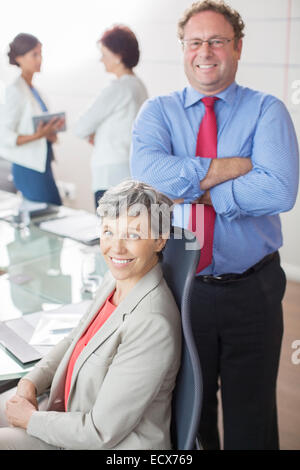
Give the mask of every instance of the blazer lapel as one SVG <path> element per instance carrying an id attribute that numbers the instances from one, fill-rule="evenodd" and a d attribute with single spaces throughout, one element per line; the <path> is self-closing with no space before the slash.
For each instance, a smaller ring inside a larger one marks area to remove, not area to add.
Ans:
<path id="1" fill-rule="evenodd" d="M 29 86 L 22 77 L 21 75 L 18 79 L 19 80 L 19 84 L 24 93 L 27 97 L 32 109 L 32 112 L 37 115 L 39 115 L 43 114 L 43 111 L 42 111 L 40 106 L 34 96 L 29 87 Z M 44 98 L 42 98 L 44 102 Z"/>
<path id="2" fill-rule="evenodd" d="M 87 345 L 80 354 L 75 364 L 73 372 L 72 377 L 70 392 L 70 397 L 72 392 L 73 387 L 76 381 L 77 375 L 84 363 L 92 353 L 104 343 L 119 327 L 123 322 L 123 315 L 120 309 L 116 308 L 115 310 L 102 326 L 98 332 L 93 336 Z"/>
<path id="3" fill-rule="evenodd" d="M 144 297 L 159 283 L 162 277 L 162 272 L 159 264 L 158 264 L 140 280 L 129 293 L 126 298 L 122 301 L 112 314 L 90 341 L 79 356 L 76 362 L 72 376 L 70 395 L 71 397 L 72 388 L 75 383 L 78 372 L 86 360 L 96 349 L 100 347 L 103 342 L 116 331 L 123 322 L 126 316 L 130 314 Z M 99 309 L 99 307 L 94 309 L 96 311 L 93 316 L 91 314 L 86 323 L 86 328 L 92 320 Z M 109 293 L 103 297 L 105 297 L 105 301 Z"/>
<path id="4" fill-rule="evenodd" d="M 72 379 L 68 403 L 70 403 L 71 395 L 75 385 L 77 376 L 80 369 L 89 356 L 110 336 L 116 331 L 128 315 L 132 313 L 136 307 L 146 295 L 158 285 L 162 278 L 162 270 L 158 263 L 154 268 L 145 275 L 133 288 L 126 297 L 119 305 L 100 329 L 93 337 L 81 353 L 76 361 L 72 376 Z M 115 281 L 110 272 L 108 272 L 100 288 L 90 309 L 90 313 L 87 317 L 81 329 L 73 340 L 72 345 L 65 355 L 59 367 L 60 371 L 53 380 L 52 389 L 60 388 L 60 383 L 64 387 L 66 373 L 70 357 L 77 342 L 96 315 L 106 299 L 113 290 L 115 286 Z"/>
<path id="5" fill-rule="evenodd" d="M 148 295 L 150 291 L 154 289 L 159 283 L 162 279 L 163 275 L 161 267 L 159 263 L 157 263 L 132 289 L 128 294 L 126 298 L 122 301 L 118 308 L 121 307 L 123 314 L 130 314 L 137 306 L 141 302 L 144 297 Z"/>
<path id="6" fill-rule="evenodd" d="M 115 287 L 115 281 L 109 272 L 107 272 L 91 306 L 89 307 L 89 311 L 83 324 L 81 329 L 77 333 L 72 342 L 61 361 L 58 367 L 52 382 L 51 390 L 49 400 L 50 404 L 50 399 L 54 399 L 54 395 L 60 395 L 65 383 L 65 379 L 69 361 L 72 353 L 77 342 L 98 312 L 100 307 L 102 306 L 108 296 L 113 290 Z"/>

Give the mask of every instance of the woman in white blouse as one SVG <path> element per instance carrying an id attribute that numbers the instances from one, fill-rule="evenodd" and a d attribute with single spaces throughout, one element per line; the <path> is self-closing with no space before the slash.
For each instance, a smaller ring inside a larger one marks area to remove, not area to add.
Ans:
<path id="1" fill-rule="evenodd" d="M 0 152 L 3 157 L 13 162 L 12 169 L 13 178 L 15 186 L 23 195 L 27 199 L 34 201 L 50 203 L 60 205 L 61 201 L 51 168 L 53 157 L 52 144 L 57 141 L 56 132 L 63 124 L 63 120 L 52 119 L 49 123 L 44 125 L 40 124 L 35 132 L 32 119 L 34 115 L 38 115 L 48 111 L 46 104 L 38 91 L 33 85 L 34 74 L 40 72 L 42 60 L 42 45 L 36 37 L 26 33 L 19 33 L 10 44 L 8 54 L 10 64 L 19 67 L 21 72 L 17 79 L 7 87 L 4 105 L 1 113 L 0 128 Z"/>
<path id="2" fill-rule="evenodd" d="M 139 46 L 135 35 L 128 27 L 119 25 L 106 31 L 99 40 L 102 56 L 101 60 L 107 72 L 115 75 L 117 79 L 112 81 L 110 85 L 103 89 L 95 101 L 80 118 L 76 125 L 75 132 L 79 137 L 88 139 L 90 143 L 94 145 L 91 159 L 92 181 L 92 188 L 95 195 L 95 204 L 107 189 L 119 183 L 126 178 L 130 177 L 129 159 L 132 125 L 140 107 L 147 98 L 147 91 L 141 80 L 134 74 L 133 69 L 139 61 Z"/>

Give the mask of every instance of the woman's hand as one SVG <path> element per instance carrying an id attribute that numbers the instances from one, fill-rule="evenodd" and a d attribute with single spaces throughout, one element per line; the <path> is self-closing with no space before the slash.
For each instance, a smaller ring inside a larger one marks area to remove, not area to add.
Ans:
<path id="1" fill-rule="evenodd" d="M 94 144 L 95 133 L 94 133 L 88 136 L 88 141 L 91 145 L 95 145 Z"/>
<path id="2" fill-rule="evenodd" d="M 35 385 L 29 380 L 27 379 L 21 379 L 18 383 L 16 394 L 16 395 L 29 401 L 35 408 L 35 409 L 39 409 L 38 408 L 36 389 Z"/>
<path id="3" fill-rule="evenodd" d="M 57 134 L 55 133 L 51 134 L 50 133 L 47 137 L 47 140 L 52 143 L 56 143 L 58 141 Z"/>
<path id="4" fill-rule="evenodd" d="M 19 135 L 17 138 L 16 144 L 19 146 L 35 141 L 41 138 L 45 138 L 51 142 L 51 143 L 55 143 L 57 139 L 56 133 L 64 124 L 66 120 L 59 118 L 54 118 L 46 124 L 40 122 L 36 131 L 34 134 L 26 135 Z"/>
<path id="5" fill-rule="evenodd" d="M 24 398 L 18 395 L 14 395 L 11 399 L 7 401 L 6 406 L 6 414 L 8 422 L 12 425 L 20 428 L 27 429 L 29 421 L 32 414 L 38 409 L 34 405 Z"/>
<path id="6" fill-rule="evenodd" d="M 37 130 L 35 134 L 37 139 L 41 138 L 45 138 L 51 141 L 51 137 L 52 139 L 54 134 L 64 125 L 64 119 L 54 118 L 47 123 L 40 122 L 38 126 Z"/>

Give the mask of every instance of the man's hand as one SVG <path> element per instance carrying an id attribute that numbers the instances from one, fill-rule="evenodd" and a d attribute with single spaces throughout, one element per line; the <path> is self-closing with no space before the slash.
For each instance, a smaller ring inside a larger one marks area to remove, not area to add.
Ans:
<path id="1" fill-rule="evenodd" d="M 212 202 L 210 197 L 210 193 L 208 189 L 204 194 L 194 201 L 193 200 L 192 204 L 200 204 L 211 205 L 212 207 Z M 177 199 L 173 200 L 173 203 L 176 204 L 180 204 L 184 203 L 184 199 L 183 198 L 181 199 Z"/>
<path id="2" fill-rule="evenodd" d="M 208 189 L 199 199 L 198 203 L 207 205 L 211 206 L 213 205 L 211 199 L 210 195 L 210 191 Z"/>
<path id="3" fill-rule="evenodd" d="M 6 406 L 6 414 L 8 422 L 12 425 L 20 428 L 27 429 L 28 425 L 30 419 L 32 414 L 37 410 L 34 405 L 24 398 L 17 395 L 14 395 L 11 399 L 7 401 Z"/>
<path id="4" fill-rule="evenodd" d="M 252 163 L 250 157 L 232 157 L 230 158 L 219 158 L 212 159 L 209 169 L 205 178 L 200 182 L 200 186 L 201 190 L 207 190 L 217 185 L 229 180 L 236 178 L 245 174 L 249 172 L 252 168 Z"/>
<path id="5" fill-rule="evenodd" d="M 178 199 L 173 200 L 173 203 L 176 204 L 180 204 L 184 203 L 184 199 L 182 198 Z"/>
<path id="6" fill-rule="evenodd" d="M 201 204 L 208 205 L 212 206 L 213 205 L 211 199 L 210 195 L 210 191 L 208 190 L 204 192 L 204 194 L 194 201 L 193 200 L 193 204 Z"/>

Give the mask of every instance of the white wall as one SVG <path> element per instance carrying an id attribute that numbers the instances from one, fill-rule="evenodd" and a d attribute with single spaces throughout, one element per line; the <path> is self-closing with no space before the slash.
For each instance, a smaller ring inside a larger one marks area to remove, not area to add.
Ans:
<path id="1" fill-rule="evenodd" d="M 151 96 L 182 88 L 187 84 L 183 71 L 181 49 L 176 37 L 177 21 L 186 7 L 192 4 L 191 0 L 84 0 L 53 0 L 49 3 L 36 0 L 11 0 L 2 8 L 0 20 L 0 79 L 6 83 L 18 72 L 8 65 L 5 55 L 8 42 L 18 33 L 22 31 L 37 35 L 43 43 L 44 67 L 36 82 L 49 96 L 52 111 L 66 110 L 69 131 L 60 137 L 61 144 L 56 148 L 57 164 L 55 170 L 58 180 L 75 182 L 77 190 L 75 206 L 93 210 L 93 201 L 90 186 L 89 158 L 91 149 L 89 145 L 72 135 L 72 126 L 80 113 L 111 78 L 104 74 L 102 66 L 98 61 L 96 42 L 104 29 L 114 23 L 126 23 L 137 33 L 142 53 L 141 62 L 136 71 L 144 81 Z M 299 41 L 300 37 L 300 0 L 227 0 L 231 5 L 241 13 L 246 25 L 243 53 L 237 77 L 240 84 L 268 92 L 284 100 L 290 111 L 300 140 L 300 107 L 292 86 L 300 77 Z M 300 198 L 291 212 L 282 215 L 282 219 L 285 245 L 280 252 L 289 277 L 300 281 L 300 250 L 298 244 L 300 228 Z"/>

